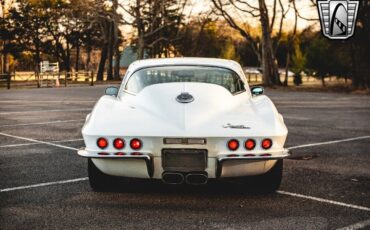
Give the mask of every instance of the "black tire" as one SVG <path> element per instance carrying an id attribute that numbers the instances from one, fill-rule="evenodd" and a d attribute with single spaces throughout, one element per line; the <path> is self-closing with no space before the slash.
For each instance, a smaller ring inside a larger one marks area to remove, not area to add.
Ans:
<path id="1" fill-rule="evenodd" d="M 252 182 L 253 190 L 260 193 L 272 193 L 279 189 L 282 179 L 283 165 L 283 161 L 284 160 L 280 159 L 275 164 L 267 173 L 257 176 L 251 178 Z"/>
<path id="2" fill-rule="evenodd" d="M 111 186 L 112 182 L 112 177 L 106 174 L 105 174 L 98 169 L 90 158 L 88 160 L 88 173 L 89 181 L 91 188 L 95 191 L 104 191 L 108 189 Z"/>

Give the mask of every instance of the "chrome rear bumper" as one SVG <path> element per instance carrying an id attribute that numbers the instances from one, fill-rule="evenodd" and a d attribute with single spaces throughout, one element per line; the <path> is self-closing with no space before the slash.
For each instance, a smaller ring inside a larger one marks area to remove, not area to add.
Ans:
<path id="1" fill-rule="evenodd" d="M 265 153 L 258 154 L 249 154 L 233 156 L 222 155 L 217 158 L 216 178 L 229 177 L 247 176 L 263 174 L 267 171 L 275 164 L 275 160 L 283 159 L 289 157 L 291 154 L 291 150 L 285 149 L 282 151 L 277 153 L 275 152 L 269 155 Z M 249 155 L 251 156 L 244 156 Z"/>
<path id="2" fill-rule="evenodd" d="M 112 154 L 106 155 L 99 155 L 98 152 L 90 152 L 86 150 L 84 149 L 86 148 L 82 148 L 77 151 L 78 155 L 82 157 L 100 159 L 114 159 L 127 160 L 132 159 L 141 160 L 145 161 L 149 177 L 153 177 L 154 167 L 153 158 L 151 154 L 149 153 L 139 152 L 139 153 L 143 155 L 132 155 L 133 153 L 137 154 L 138 152 L 128 153 L 125 155 L 116 155 Z"/>
<path id="3" fill-rule="evenodd" d="M 226 154 L 222 154 L 214 158 L 208 158 L 206 171 L 208 172 L 209 178 L 229 177 L 231 175 L 238 175 L 242 176 L 263 174 L 268 165 L 275 164 L 274 160 L 282 159 L 290 156 L 292 154 L 287 148 L 279 152 L 271 152 L 271 156 L 263 155 L 267 153 L 255 153 L 254 156 L 245 156 L 242 154 L 235 156 L 227 156 Z M 106 169 L 110 167 L 115 168 L 116 172 L 109 175 L 132 177 L 137 177 L 135 172 L 140 172 L 140 175 L 144 173 L 148 176 L 145 178 L 154 178 L 159 179 L 164 171 L 165 171 L 162 164 L 162 159 L 159 157 L 154 157 L 151 153 L 143 152 L 139 152 L 141 155 L 137 155 L 138 152 L 126 153 L 125 155 L 114 155 L 114 153 L 110 153 L 107 155 L 99 155 L 99 151 L 88 151 L 84 148 L 80 148 L 77 152 L 79 156 L 83 157 L 96 159 L 105 165 Z M 131 171 L 128 169 L 133 162 L 139 162 L 141 166 L 135 166 Z M 98 168 L 104 172 L 103 168 Z"/>
<path id="4" fill-rule="evenodd" d="M 230 157 L 226 155 L 222 156 L 219 156 L 217 159 L 219 163 L 222 163 L 223 161 L 232 160 L 250 160 L 255 161 L 262 160 L 260 161 L 272 160 L 276 160 L 286 158 L 290 156 L 292 154 L 290 150 L 289 149 L 285 149 L 281 152 L 276 154 L 277 153 L 270 154 L 272 155 L 268 155 L 260 156 L 264 154 L 257 155 L 253 154 L 249 154 L 254 156 L 243 156 L 245 155 L 234 156 Z"/>

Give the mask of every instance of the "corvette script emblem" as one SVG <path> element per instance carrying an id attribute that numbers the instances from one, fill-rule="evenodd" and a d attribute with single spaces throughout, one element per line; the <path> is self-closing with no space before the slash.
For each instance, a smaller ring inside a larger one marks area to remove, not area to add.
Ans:
<path id="1" fill-rule="evenodd" d="M 190 94 L 188 92 L 184 92 L 182 93 L 176 97 L 176 100 L 181 103 L 189 103 L 194 101 L 194 97 Z"/>
<path id="2" fill-rule="evenodd" d="M 223 128 L 240 129 L 249 129 L 251 128 L 244 125 L 233 125 L 229 123 L 223 126 Z"/>

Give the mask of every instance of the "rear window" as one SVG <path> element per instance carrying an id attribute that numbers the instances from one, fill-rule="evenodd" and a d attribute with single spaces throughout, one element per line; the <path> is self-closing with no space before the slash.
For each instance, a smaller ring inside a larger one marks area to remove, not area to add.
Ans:
<path id="1" fill-rule="evenodd" d="M 240 92 L 245 91 L 244 84 L 238 75 L 234 72 L 230 70 L 222 68 L 212 67 L 188 66 L 163 66 L 159 67 L 152 67 L 139 70 L 134 73 L 129 79 L 124 89 L 133 93 L 139 93 L 143 89 L 148 86 L 156 84 L 168 83 L 177 82 L 197 82 L 214 84 L 219 85 L 227 89 L 233 94 Z"/>

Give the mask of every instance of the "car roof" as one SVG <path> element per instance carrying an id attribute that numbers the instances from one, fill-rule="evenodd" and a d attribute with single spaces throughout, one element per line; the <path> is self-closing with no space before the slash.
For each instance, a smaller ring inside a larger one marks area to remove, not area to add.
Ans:
<path id="1" fill-rule="evenodd" d="M 166 58 L 148 59 L 138 60 L 134 62 L 129 66 L 129 70 L 131 73 L 134 72 L 139 69 L 147 67 L 159 66 L 174 65 L 187 65 L 210 66 L 227 68 L 232 70 L 238 73 L 239 75 L 242 71 L 241 66 L 236 62 L 231 60 L 214 58 L 208 58 L 188 57 L 182 57 L 178 58 Z"/>

